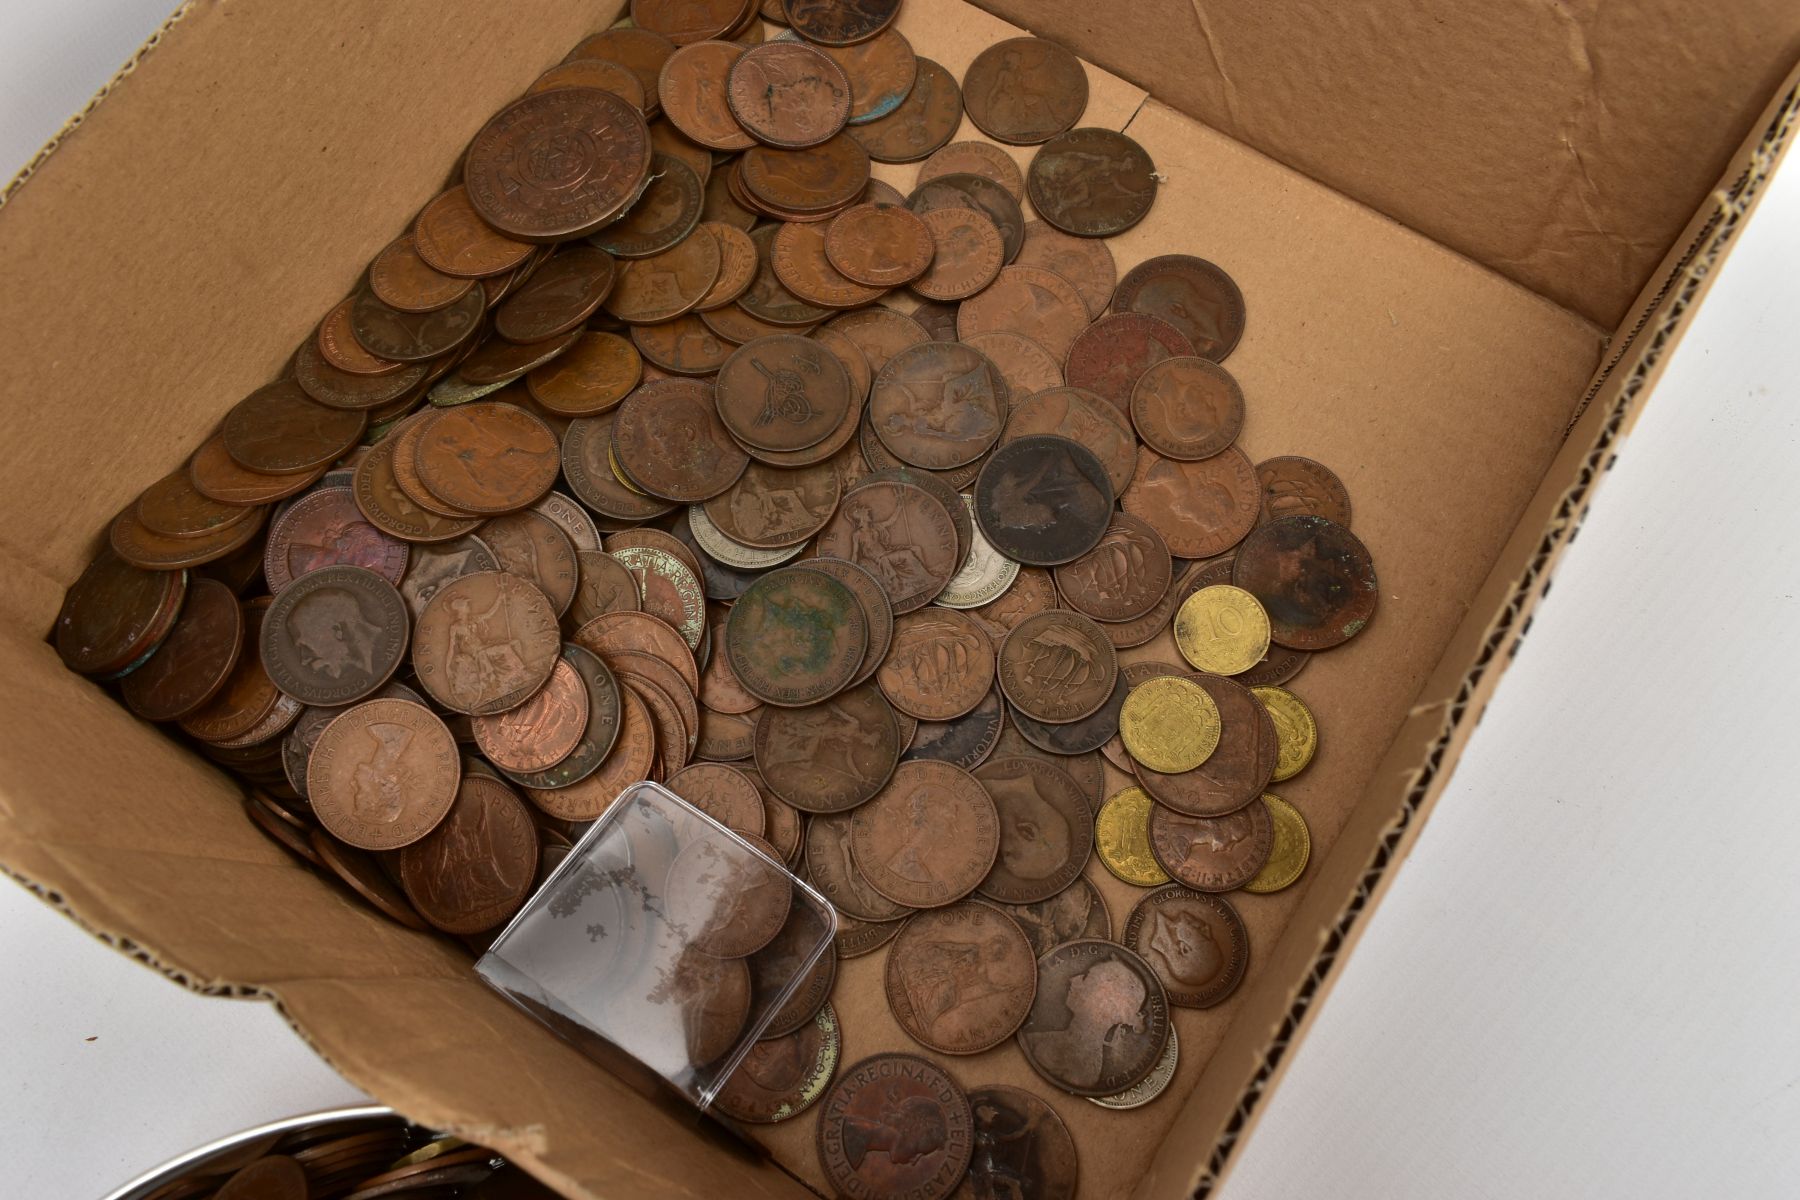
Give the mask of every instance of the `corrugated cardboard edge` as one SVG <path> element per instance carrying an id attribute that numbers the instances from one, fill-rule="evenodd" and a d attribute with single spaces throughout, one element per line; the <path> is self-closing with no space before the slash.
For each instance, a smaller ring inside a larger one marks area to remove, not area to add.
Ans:
<path id="1" fill-rule="evenodd" d="M 1525 515 L 1550 507 L 1521 563 L 1517 535 L 1484 591 L 1492 591 L 1497 580 L 1511 582 L 1503 601 L 1481 631 L 1470 665 L 1446 700 L 1423 699 L 1412 715 L 1415 721 L 1441 711 L 1435 734 L 1405 781 L 1397 810 L 1378 840 L 1357 887 L 1322 934 L 1320 947 L 1213 1146 L 1190 1192 L 1198 1200 L 1211 1196 L 1227 1175 L 1234 1152 L 1256 1123 L 1257 1113 L 1336 978 L 1337 963 L 1350 952 L 1391 880 L 1391 873 L 1410 851 L 1432 805 L 1444 791 L 1462 749 L 1529 628 L 1537 604 L 1548 592 L 1560 557 L 1578 533 L 1597 481 L 1610 467 L 1735 237 L 1788 148 L 1800 119 L 1800 73 L 1790 74 L 1721 180 L 1655 274 L 1615 336 L 1613 347 L 1591 382 L 1569 426 L 1571 436 L 1588 424 L 1592 432 L 1572 472 L 1565 465 L 1574 445 L 1567 446 L 1554 467 L 1546 485 Z"/>

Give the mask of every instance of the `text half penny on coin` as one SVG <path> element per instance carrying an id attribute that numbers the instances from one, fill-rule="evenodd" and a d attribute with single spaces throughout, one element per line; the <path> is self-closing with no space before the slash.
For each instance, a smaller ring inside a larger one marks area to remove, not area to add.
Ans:
<path id="1" fill-rule="evenodd" d="M 1027 172 L 1027 195 L 1042 220 L 1071 235 L 1086 237 L 1112 237 L 1136 225 L 1148 214 L 1156 195 L 1158 179 L 1154 162 L 1140 144 L 1125 134 L 1110 129 L 1092 127 L 1070 130 L 1046 142 L 1034 157 Z"/>
<path id="2" fill-rule="evenodd" d="M 1101 622 L 1123 622 L 1139 617 L 1156 606 L 1172 582 L 1173 565 L 1167 546 L 1152 526 L 1129 514 L 1116 514 L 1100 542 L 1082 557 L 1055 568 L 1054 577 L 1060 593 L 1069 606 Z"/>
<path id="3" fill-rule="evenodd" d="M 1096 623 L 1078 613 L 1052 609 L 1026 618 L 1010 631 L 999 648 L 997 677 L 1004 693 L 1014 706 L 1029 716 L 1051 724 L 1074 722 L 1090 715 L 1107 703 L 1118 675 L 1117 653 Z"/>
<path id="4" fill-rule="evenodd" d="M 413 636 L 413 666 L 420 685 L 438 703 L 455 712 L 476 716 L 503 712 L 524 702 L 548 680 L 557 660 L 561 642 L 554 607 L 537 587 L 507 572 L 481 572 L 462 576 L 444 585 L 426 607 Z"/>
<path id="5" fill-rule="evenodd" d="M 512 270 L 527 261 L 534 249 L 530 243 L 507 237 L 487 224 L 472 208 L 466 188 L 460 185 L 436 197 L 420 213 L 413 228 L 413 248 L 426 266 L 449 277 L 469 279 L 491 276 Z M 422 307 L 392 303 L 378 288 L 375 293 L 392 307 L 402 311 L 431 311 L 458 300 L 470 290 L 466 287 L 441 304 Z"/>
<path id="6" fill-rule="evenodd" d="M 1092 853 L 1094 812 L 1081 788 L 1068 774 L 1044 759 L 1015 756 L 991 758 L 973 772 L 991 797 L 1000 818 L 1000 844 L 996 863 L 978 889 L 982 896 L 999 902 L 1018 904 L 1047 900 L 1072 884 L 1080 876 Z"/>
<path id="7" fill-rule="evenodd" d="M 949 721 L 972 710 L 988 693 L 994 681 L 995 652 L 990 638 L 977 619 L 957 610 L 927 607 L 897 618 L 891 648 L 876 677 L 884 694 L 896 708 L 923 721 Z"/>
<path id="8" fill-rule="evenodd" d="M 1086 304 L 1091 318 L 1099 320 L 1111 302 L 1118 278 L 1116 263 L 1105 239 L 1073 237 L 1041 220 L 1031 220 L 1024 225 L 1022 246 L 1015 260 L 1017 265 L 1039 267 L 1060 275 L 1074 285 Z M 1023 182 L 1021 177 L 1019 195 L 1023 197 Z"/>
<path id="9" fill-rule="evenodd" d="M 566 656 L 557 662 L 546 685 L 521 705 L 501 713 L 471 718 L 471 726 L 477 745 L 493 764 L 505 771 L 527 773 L 548 770 L 572 753 L 580 742 L 588 724 L 588 687 Z"/>
<path id="10" fill-rule="evenodd" d="M 1038 988 L 1030 1014 L 1016 1037 L 1027 1062 L 1047 1081 L 1077 1096 L 1107 1096 L 1130 1088 L 1153 1071 L 1163 1054 L 1172 1026 L 1165 990 L 1153 969 L 1131 950 L 1112 942 L 1082 938 L 1057 947 L 1038 960 Z"/>
<path id="11" fill-rule="evenodd" d="M 699 175 L 683 161 L 668 154 L 655 154 L 652 159 L 649 184 L 623 217 L 590 236 L 588 240 L 592 247 L 624 259 L 647 258 L 672 248 L 692 233 L 699 221 L 703 203 L 703 188 Z"/>
<path id="12" fill-rule="evenodd" d="M 845 1067 L 822 1103 L 817 1126 L 817 1150 L 824 1175 L 839 1195 L 865 1198 L 906 1197 L 910 1200 L 943 1200 L 954 1192 L 967 1171 L 974 1151 L 973 1117 L 967 1096 L 952 1075 L 927 1059 L 909 1054 L 883 1053 Z M 873 1138 L 890 1141 L 895 1150 L 874 1150 Z"/>
<path id="13" fill-rule="evenodd" d="M 751 48 L 730 67 L 725 94 L 730 112 L 740 126 L 760 142 L 783 147 L 806 147 L 825 141 L 843 128 L 851 112 L 851 84 L 841 67 L 827 55 L 804 43 L 778 41 Z"/>
<path id="14" fill-rule="evenodd" d="M 640 113 L 619 96 L 595 88 L 573 87 L 528 95 L 503 108 L 471 140 L 462 169 L 471 207 L 492 227 L 519 240 L 535 242 L 558 240 L 591 232 L 623 211 L 643 189 L 650 165 L 651 148 L 648 130 Z M 546 153 L 548 145 L 557 147 L 557 154 Z"/>
<path id="15" fill-rule="evenodd" d="M 334 461 L 356 444 L 367 424 L 367 413 L 326 408 L 313 400 L 290 378 L 266 385 L 247 396 L 227 413 L 222 426 L 223 446 L 233 461 L 246 470 L 274 475 L 315 471 Z"/>
<path id="16" fill-rule="evenodd" d="M 1194 890 L 1212 893 L 1233 890 L 1255 876 L 1267 860 L 1272 849 L 1273 825 L 1268 808 L 1254 802 L 1233 813 L 1215 817 L 1198 817 L 1179 813 L 1163 805 L 1155 804 L 1149 820 L 1150 847 L 1156 860 L 1173 879 Z"/>
<path id="17" fill-rule="evenodd" d="M 473 934 L 502 925 L 521 907 L 534 884 L 538 859 L 538 836 L 528 808 L 506 784 L 485 775 L 464 776 L 449 811 L 434 831 L 404 847 L 398 859 L 402 887 L 418 913 L 435 927 L 448 933 Z"/>
<path id="18" fill-rule="evenodd" d="M 1204 460 L 1188 462 L 1169 459 L 1150 451 L 1140 453 L 1136 475 L 1119 500 L 1125 511 L 1143 519 L 1158 531 L 1174 556 L 1190 559 L 1208 559 L 1232 549 L 1254 528 L 1262 507 L 1254 469 L 1242 451 L 1232 446 Z"/>
<path id="19" fill-rule="evenodd" d="M 1169 884 L 1147 894 L 1137 904 L 1128 917 L 1121 941 L 1155 969 L 1171 1005 L 1188 1008 L 1208 1008 L 1225 1001 L 1236 989 L 1247 971 L 1250 952 L 1248 932 L 1236 909 L 1224 898 Z"/>
<path id="20" fill-rule="evenodd" d="M 1076 338 L 1066 356 L 1065 371 L 1068 383 L 1106 398 L 1120 414 L 1131 420 L 1132 397 L 1137 383 L 1154 367 L 1173 357 L 1192 362 L 1193 346 L 1175 327 L 1158 318 L 1135 313 L 1116 313 L 1099 319 Z M 1201 455 L 1185 455 L 1181 457 L 1205 457 Z"/>
<path id="21" fill-rule="evenodd" d="M 974 776 L 946 763 L 927 759 L 900 763 L 877 796 L 851 813 L 851 845 L 854 862 L 869 885 L 894 902 L 919 909 L 946 906 L 972 893 L 988 874 L 996 859 L 1000 837 L 999 819 L 992 799 Z"/>
<path id="22" fill-rule="evenodd" d="M 1337 475 L 1327 467 L 1309 458 L 1290 455 L 1268 459 L 1256 465 L 1256 474 L 1262 490 L 1263 521 L 1268 522 L 1288 516 L 1307 515 L 1323 517 L 1345 528 L 1351 524 L 1351 505 L 1347 489 Z"/>
<path id="23" fill-rule="evenodd" d="M 128 706 L 141 717 L 153 721 L 174 721 L 197 710 L 225 686 L 242 648 L 243 616 L 236 597 L 224 584 L 200 578 L 189 585 L 178 619 L 147 660 L 125 677 L 120 689 Z"/>
<path id="24" fill-rule="evenodd" d="M 704 299 L 720 275 L 722 260 L 719 241 L 709 236 L 690 236 L 658 254 L 621 262 L 613 289 L 602 304 L 606 312 L 627 323 L 650 324 L 672 320 L 693 310 Z"/>
<path id="25" fill-rule="evenodd" d="M 955 522 L 942 503 L 920 487 L 896 482 L 882 482 L 858 488 L 841 499 L 837 513 L 814 541 L 819 556 L 846 559 L 864 568 L 880 582 L 896 615 L 918 609 L 935 597 L 958 570 L 959 549 Z"/>
<path id="26" fill-rule="evenodd" d="M 997 227 L 985 214 L 972 209 L 953 206 L 927 211 L 920 218 L 931 238 L 933 255 L 926 270 L 909 284 L 914 293 L 929 300 L 956 301 L 972 296 L 993 282 L 1004 265 L 1004 242 Z M 948 340 L 955 340 L 954 323 L 952 318 L 952 335 Z"/>
<path id="27" fill-rule="evenodd" d="M 916 59 L 916 74 L 911 91 L 892 112 L 868 122 L 850 126 L 849 133 L 875 161 L 890 163 L 910 162 L 925 158 L 954 136 L 963 115 L 961 91 L 956 79 L 946 68 L 934 61 L 921 56 Z"/>
<path id="28" fill-rule="evenodd" d="M 958 332 L 965 339 L 975 334 L 1000 330 L 1022 334 L 1038 342 L 1059 361 L 1065 361 L 1076 338 L 1089 327 L 1086 305 L 1072 284 L 1050 270 L 1016 266 L 1004 267 L 992 285 L 965 301 L 958 312 Z"/>
<path id="29" fill-rule="evenodd" d="M 438 826 L 456 798 L 461 772 L 456 743 L 441 719 L 420 704 L 398 699 L 374 699 L 352 707 L 334 719 L 320 736 L 308 761 L 307 790 L 313 813 L 328 832 L 348 844 L 366 850 L 393 850 L 417 841 Z"/>
<path id="30" fill-rule="evenodd" d="M 137 666 L 169 637 L 180 616 L 191 577 L 185 570 L 153 571 L 132 565 L 107 548 L 103 548 L 67 592 L 53 628 L 53 643 L 60 658 L 70 669 L 91 677 L 108 678 Z"/>
<path id="31" fill-rule="evenodd" d="M 1110 479 L 1103 463 L 1086 447 L 1061 436 L 1036 435 L 1019 438 L 1000 447 L 987 461 L 975 483 L 975 520 L 990 543 L 1006 557 L 1028 565 L 1055 566 L 1078 559 L 1099 544 L 1111 523 L 1114 498 Z"/>
<path id="32" fill-rule="evenodd" d="M 946 175 L 971 174 L 983 176 L 1005 187 L 1017 200 L 1023 201 L 1025 194 L 1023 173 L 1009 151 L 986 141 L 970 140 L 952 143 L 941 148 L 920 165 L 915 182 L 915 186 Z"/>
<path id="33" fill-rule="evenodd" d="M 858 672 L 867 643 L 867 619 L 851 588 L 832 577 L 816 571 L 779 570 L 757 579 L 733 607 L 727 625 L 724 651 L 744 688 L 768 703 L 789 708 L 815 703 L 841 691 Z"/>
<path id="34" fill-rule="evenodd" d="M 405 658 L 410 623 L 405 603 L 393 583 L 359 566 L 333 565 L 309 572 L 281 591 L 265 616 L 258 642 L 266 671 L 284 693 L 312 706 L 348 705 L 379 690 Z"/>
<path id="35" fill-rule="evenodd" d="M 561 247 L 523 287 L 509 295 L 497 308 L 494 315 L 494 332 L 513 342 L 528 343 L 556 337 L 575 329 L 596 312 L 613 285 L 616 269 L 612 257 L 603 250 L 583 245 Z"/>
<path id="36" fill-rule="evenodd" d="M 851 682 L 852 687 L 871 678 L 885 660 L 893 637 L 895 619 L 893 606 L 880 579 L 865 566 L 843 559 L 820 554 L 793 564 L 795 569 L 821 571 L 835 578 L 851 590 L 862 607 L 867 622 L 868 640 L 863 660 Z"/>
<path id="37" fill-rule="evenodd" d="M 612 425 L 613 448 L 619 462 L 640 488 L 663 499 L 681 502 L 701 502 L 728 489 L 741 476 L 749 460 L 719 418 L 712 384 L 695 380 L 661 380 L 640 387 L 619 407 Z"/>
<path id="38" fill-rule="evenodd" d="M 904 462 L 934 470 L 944 470 L 973 462 L 995 444 L 1004 425 L 1008 402 L 1007 382 L 986 355 L 967 345 L 932 341 L 899 351 L 885 364 L 875 378 L 869 406 L 870 424 L 888 450 Z"/>
<path id="39" fill-rule="evenodd" d="M 968 173 L 951 173 L 919 183 L 906 198 L 907 207 L 919 215 L 944 207 L 958 207 L 974 209 L 989 217 L 1001 235 L 1005 260 L 1010 265 L 1023 247 L 1025 221 L 1018 199 L 1003 185 L 983 175 Z"/>
<path id="40" fill-rule="evenodd" d="M 444 411 L 422 429 L 413 457 L 420 481 L 440 500 L 470 513 L 495 514 L 514 511 L 538 501 L 554 485 L 560 463 L 560 447 L 554 432 L 539 418 L 514 405 L 497 402 L 479 402 Z"/>
<path id="41" fill-rule="evenodd" d="M 1226 369 L 1203 357 L 1182 357 L 1162 360 L 1143 373 L 1133 388 L 1130 399 L 1131 420 L 1146 444 L 1166 458 L 1189 460 L 1205 459 L 1224 450 L 1235 441 L 1244 423 L 1245 404 L 1241 388 Z"/>
<path id="42" fill-rule="evenodd" d="M 1211 754 L 1195 769 L 1167 775 L 1134 760 L 1130 766 L 1144 792 L 1158 804 L 1176 812 L 1199 817 L 1220 816 L 1240 810 L 1252 803 L 1269 783 L 1278 760 L 1277 734 L 1265 708 L 1248 689 L 1228 679 L 1203 673 L 1186 677 L 1206 691 L 1219 713 L 1220 737 Z"/>
<path id="43" fill-rule="evenodd" d="M 1293 805 L 1271 793 L 1265 793 L 1259 801 L 1269 810 L 1274 826 L 1274 841 L 1270 856 L 1256 876 L 1242 885 L 1242 890 L 1255 894 L 1265 894 L 1283 890 L 1296 882 L 1304 871 L 1310 856 L 1311 843 L 1310 832 L 1303 816 Z"/>
<path id="44" fill-rule="evenodd" d="M 920 276 L 932 262 L 935 249 L 931 232 L 919 217 L 903 207 L 881 204 L 861 204 L 853 207 L 836 216 L 827 228 L 825 248 L 832 265 L 855 282 L 873 287 L 891 287 L 904 284 Z"/>
<path id="45" fill-rule="evenodd" d="M 1254 596 L 1268 614 L 1271 640 L 1280 645 L 1309 652 L 1338 646 L 1362 630 L 1375 613 L 1379 590 L 1370 554 L 1360 539 L 1346 528 L 1323 517 L 1302 515 L 1281 518 L 1255 529 L 1240 547 L 1233 564 L 1233 583 Z"/>
<path id="46" fill-rule="evenodd" d="M 800 450 L 819 443 L 839 428 L 853 407 L 850 375 L 839 358 L 813 339 L 782 334 L 758 339 L 739 347 L 722 365 L 715 385 L 718 413 L 733 437 L 758 448 L 773 451 Z"/>
<path id="47" fill-rule="evenodd" d="M 1198 355 L 1222 363 L 1235 348 L 1245 328 L 1245 303 L 1242 293 L 1228 274 L 1211 262 L 1187 255 L 1164 255 L 1148 259 L 1130 270 L 1120 281 L 1112 302 L 1116 311 L 1144 313 L 1168 321 L 1188 337 Z"/>
<path id="48" fill-rule="evenodd" d="M 1010 917 L 992 906 L 975 902 L 963 902 L 921 912 L 909 918 L 888 953 L 885 970 L 885 991 L 890 1013 L 905 1032 L 926 1048 L 945 1054 L 974 1054 L 993 1047 L 1014 1034 L 1029 1012 L 1036 988 L 1036 961 L 1029 941 Z M 943 977 L 946 962 L 979 962 L 982 986 L 944 992 Z"/>
<path id="49" fill-rule="evenodd" d="M 486 304 L 483 291 L 477 287 L 447 306 L 424 313 L 410 313 L 390 308 L 369 292 L 361 292 L 354 300 L 351 312 L 352 331 L 358 343 L 371 352 L 404 363 L 419 363 L 438 358 L 467 344 L 477 334 Z"/>

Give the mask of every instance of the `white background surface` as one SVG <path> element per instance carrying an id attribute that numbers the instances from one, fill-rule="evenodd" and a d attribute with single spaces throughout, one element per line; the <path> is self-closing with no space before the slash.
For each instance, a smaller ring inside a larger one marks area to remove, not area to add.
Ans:
<path id="1" fill-rule="evenodd" d="M 1745 233 L 1586 523 L 1448 791 L 1239 1160 L 1226 1200 L 1290 1197 L 1380 1198 L 1800 1196 L 1800 822 L 1789 764 L 1800 706 L 1800 526 L 1795 517 L 1800 444 L 1800 168 L 1788 166 Z M 11 1195 L 88 1198 L 191 1146 L 267 1118 L 358 1099 L 263 1005 L 196 998 L 103 947 L 15 887 L 0 885 L 0 1137 Z M 25 161 L 162 20 L 167 0 L 0 1 L 0 174 Z"/>

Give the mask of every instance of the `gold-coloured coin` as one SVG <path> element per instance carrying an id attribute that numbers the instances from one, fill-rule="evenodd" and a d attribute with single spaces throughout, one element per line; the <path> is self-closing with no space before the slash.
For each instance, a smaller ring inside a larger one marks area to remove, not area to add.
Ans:
<path id="1" fill-rule="evenodd" d="M 1149 846 L 1148 823 L 1154 801 L 1140 788 L 1133 786 L 1119 791 L 1105 802 L 1096 819 L 1096 846 L 1103 865 L 1114 875 L 1128 884 L 1141 887 L 1157 887 L 1171 880 L 1155 859 Z"/>
<path id="2" fill-rule="evenodd" d="M 1198 670 L 1229 676 L 1246 671 L 1262 660 L 1270 645 L 1270 621 L 1260 602 L 1247 591 L 1226 583 L 1200 589 L 1184 601 L 1177 613 L 1173 628 L 1175 641 L 1184 658 Z"/>
<path id="3" fill-rule="evenodd" d="M 1222 733 L 1221 715 L 1212 696 L 1195 682 L 1175 676 L 1163 676 L 1144 681 L 1130 691 L 1119 713 L 1119 734 L 1127 752 L 1141 764 L 1161 774 L 1178 774 L 1199 767 L 1216 749 Z"/>
<path id="4" fill-rule="evenodd" d="M 1318 738 L 1317 723 L 1309 706 L 1295 694 L 1279 686 L 1261 686 L 1250 689 L 1271 715 L 1278 737 L 1277 765 L 1272 777 L 1273 782 L 1290 779 L 1307 766 L 1316 751 Z"/>
<path id="5" fill-rule="evenodd" d="M 1304 871 L 1310 857 L 1310 833 L 1304 818 L 1294 806 L 1273 793 L 1264 793 L 1261 798 L 1273 821 L 1273 843 L 1269 856 L 1258 873 L 1241 886 L 1244 891 L 1261 894 L 1276 892 L 1293 884 Z"/>
<path id="6" fill-rule="evenodd" d="M 647 496 L 648 494 L 632 482 L 625 474 L 613 449 L 609 445 L 608 450 L 609 466 L 614 477 L 620 485 L 636 495 Z"/>

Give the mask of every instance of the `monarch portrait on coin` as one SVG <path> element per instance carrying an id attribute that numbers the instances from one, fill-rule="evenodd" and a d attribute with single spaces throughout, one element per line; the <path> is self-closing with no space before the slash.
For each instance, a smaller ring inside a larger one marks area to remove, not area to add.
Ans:
<path id="1" fill-rule="evenodd" d="M 366 676 L 375 672 L 376 645 L 385 633 L 385 627 L 370 620 L 354 594 L 346 590 L 332 588 L 321 590 L 299 602 L 287 615 L 286 628 L 306 667 L 341 680 L 348 672 Z"/>

